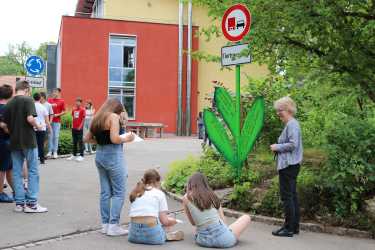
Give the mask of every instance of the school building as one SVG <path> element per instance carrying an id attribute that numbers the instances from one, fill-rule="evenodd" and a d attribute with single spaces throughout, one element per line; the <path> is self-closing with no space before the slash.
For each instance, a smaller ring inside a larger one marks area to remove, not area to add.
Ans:
<path id="1" fill-rule="evenodd" d="M 196 132 L 196 120 L 198 113 L 211 104 L 206 99 L 211 95 L 214 89 L 213 81 L 223 82 L 227 87 L 234 89 L 234 71 L 222 70 L 220 63 L 197 61 L 189 55 L 189 51 L 198 51 L 219 57 L 221 49 L 227 42 L 224 37 L 216 38 L 206 41 L 206 37 L 198 33 L 213 24 L 207 10 L 199 6 L 193 6 L 178 0 L 78 0 L 75 15 L 62 17 L 60 32 L 57 47 L 49 47 L 48 73 L 47 88 L 60 87 L 67 104 L 72 105 L 77 96 L 93 100 L 96 109 L 109 97 L 119 98 L 126 108 L 131 121 L 140 122 L 162 123 L 167 126 L 164 131 L 182 135 Z M 246 83 L 246 75 L 254 77 L 264 77 L 268 74 L 267 67 L 254 64 L 243 66 L 242 84 Z"/>

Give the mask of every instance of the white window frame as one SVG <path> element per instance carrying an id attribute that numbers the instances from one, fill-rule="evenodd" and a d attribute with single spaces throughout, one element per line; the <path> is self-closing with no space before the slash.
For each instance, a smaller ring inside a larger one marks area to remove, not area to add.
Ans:
<path id="1" fill-rule="evenodd" d="M 104 14 L 104 1 L 102 0 L 95 0 L 94 4 L 93 4 L 91 17 L 96 18 L 103 18 Z"/>
<path id="2" fill-rule="evenodd" d="M 61 88 L 61 72 L 62 62 L 61 64 L 62 51 L 61 40 L 59 39 L 57 44 L 56 53 L 56 87 Z"/>
<path id="3" fill-rule="evenodd" d="M 138 39 L 137 35 L 129 34 L 109 33 L 108 46 L 108 76 L 107 80 L 108 98 L 116 95 L 110 95 L 110 89 L 113 89 L 120 90 L 120 93 L 121 97 L 130 97 L 134 97 L 133 109 L 133 116 L 127 118 L 131 121 L 132 121 L 136 120 L 137 112 L 137 67 L 138 43 Z M 110 82 L 117 82 L 115 81 L 110 81 L 110 68 L 119 68 L 123 69 L 123 67 L 110 67 L 110 53 L 111 39 L 112 37 L 125 38 L 123 39 L 130 38 L 135 39 L 135 43 L 134 47 L 135 49 L 134 68 L 124 68 L 127 69 L 134 69 L 135 73 L 134 78 L 134 85 L 133 87 L 127 86 L 112 86 L 111 87 Z M 130 89 L 134 90 L 134 96 L 133 95 L 125 94 L 126 89 Z M 122 98 L 121 99 L 121 103 L 124 104 Z"/>

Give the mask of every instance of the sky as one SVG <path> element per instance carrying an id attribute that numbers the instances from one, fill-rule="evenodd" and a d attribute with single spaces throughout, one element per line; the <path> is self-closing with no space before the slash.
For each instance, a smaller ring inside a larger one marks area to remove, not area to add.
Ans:
<path id="1" fill-rule="evenodd" d="M 60 27 L 61 17 L 63 15 L 73 15 L 75 10 L 76 4 L 78 0 L 0 0 L 0 55 L 3 55 L 8 49 L 9 44 L 18 44 L 26 41 L 29 45 L 35 49 L 38 48 L 40 43 L 53 41 L 57 42 Z"/>

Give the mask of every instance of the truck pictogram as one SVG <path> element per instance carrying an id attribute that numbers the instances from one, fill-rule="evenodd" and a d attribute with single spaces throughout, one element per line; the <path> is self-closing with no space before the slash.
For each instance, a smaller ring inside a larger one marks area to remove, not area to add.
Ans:
<path id="1" fill-rule="evenodd" d="M 228 19 L 228 30 L 231 31 L 236 29 L 236 18 L 234 17 L 232 17 Z"/>
<path id="2" fill-rule="evenodd" d="M 236 28 L 238 29 L 242 27 L 244 29 L 245 28 L 245 24 L 244 20 L 238 20 L 237 23 Z"/>
<path id="3" fill-rule="evenodd" d="M 245 28 L 245 24 L 244 20 L 240 19 L 238 20 L 234 17 L 230 17 L 232 18 L 228 18 L 228 30 L 231 31 L 242 28 L 244 29 Z"/>

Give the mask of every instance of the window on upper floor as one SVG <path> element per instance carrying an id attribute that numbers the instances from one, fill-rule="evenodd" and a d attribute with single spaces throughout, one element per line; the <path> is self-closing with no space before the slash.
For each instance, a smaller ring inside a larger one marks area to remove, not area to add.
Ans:
<path id="1" fill-rule="evenodd" d="M 126 109 L 128 113 L 129 119 L 135 119 L 135 108 L 136 86 L 136 48 L 137 42 L 136 37 L 124 36 L 110 36 L 109 53 L 109 97 L 119 99 Z"/>
<path id="2" fill-rule="evenodd" d="M 104 14 L 104 11 L 103 0 L 95 0 L 92 10 L 92 15 L 90 16 L 97 18 L 102 18 Z"/>

